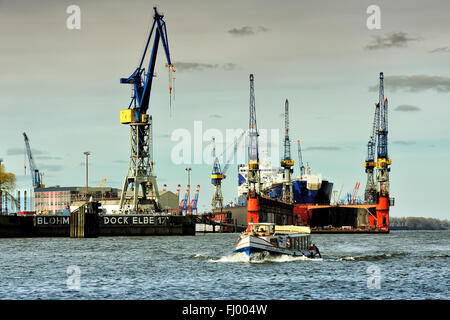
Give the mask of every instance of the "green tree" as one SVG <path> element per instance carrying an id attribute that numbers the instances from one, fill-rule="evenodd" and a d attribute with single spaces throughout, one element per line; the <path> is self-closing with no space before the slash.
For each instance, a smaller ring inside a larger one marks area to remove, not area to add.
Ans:
<path id="1" fill-rule="evenodd" d="M 0 189 L 10 191 L 15 188 L 15 183 L 16 179 L 14 174 L 13 173 L 9 173 L 5 171 L 5 167 L 4 165 L 0 165 Z"/>

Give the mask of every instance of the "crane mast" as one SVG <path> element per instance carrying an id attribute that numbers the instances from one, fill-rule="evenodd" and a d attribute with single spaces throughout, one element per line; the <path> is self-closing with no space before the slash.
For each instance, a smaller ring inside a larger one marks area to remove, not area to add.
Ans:
<path id="1" fill-rule="evenodd" d="M 249 125 L 249 130 L 248 134 L 249 136 L 248 157 L 249 161 L 248 166 L 248 174 L 249 192 L 251 191 L 255 192 L 260 190 L 259 187 L 260 182 L 259 171 L 258 139 L 259 134 L 257 130 L 256 113 L 255 99 L 254 88 L 254 75 L 250 73 L 250 102 Z"/>
<path id="2" fill-rule="evenodd" d="M 214 185 L 215 191 L 213 196 L 211 205 L 213 210 L 217 208 L 217 205 L 221 210 L 223 207 L 223 198 L 221 186 L 221 182 L 225 177 L 224 173 L 222 172 L 218 157 L 216 157 L 215 138 L 212 139 L 213 147 L 213 155 L 214 163 L 212 172 L 211 177 L 211 183 Z"/>
<path id="3" fill-rule="evenodd" d="M 390 169 L 389 166 L 392 162 L 388 155 L 388 112 L 387 114 L 388 106 L 388 100 L 384 96 L 384 77 L 383 72 L 380 73 L 379 96 L 379 126 L 377 134 L 378 134 L 377 162 L 377 181 L 379 185 L 379 190 L 380 196 L 384 196 L 389 195 L 389 173 Z"/>
<path id="4" fill-rule="evenodd" d="M 254 75 L 250 73 L 250 102 L 249 125 L 249 129 L 248 164 L 248 172 L 247 179 L 248 183 L 247 206 L 247 220 L 249 228 L 251 223 L 259 223 L 259 205 L 260 179 L 259 160 L 258 151 L 258 135 L 256 119 L 256 111 L 254 89 Z"/>
<path id="5" fill-rule="evenodd" d="M 293 201 L 293 190 L 292 185 L 291 174 L 293 171 L 292 167 L 294 166 L 294 161 L 291 157 L 290 143 L 289 134 L 289 103 L 287 98 L 285 101 L 285 126 L 284 149 L 284 156 L 281 161 L 281 165 L 284 169 L 283 195 L 283 201 L 290 203 L 294 202 Z"/>
<path id="6" fill-rule="evenodd" d="M 212 200 L 212 211 L 218 208 L 221 209 L 223 208 L 223 198 L 221 186 L 222 180 L 226 178 L 226 173 L 230 165 L 232 158 L 230 157 L 225 164 L 223 168 L 220 167 L 219 158 L 223 155 L 216 156 L 215 142 L 215 138 L 212 139 L 213 149 L 213 157 L 214 161 L 213 168 L 211 176 L 211 182 L 214 186 L 215 190 Z M 233 148 L 233 156 L 236 156 L 238 145 L 241 140 L 245 135 L 246 132 L 244 130 L 239 137 L 234 139 Z"/>
<path id="7" fill-rule="evenodd" d="M 389 230 L 389 208 L 393 203 L 390 198 L 389 173 L 390 169 L 389 166 L 392 162 L 388 155 L 388 101 L 384 96 L 384 76 L 381 71 L 379 81 L 379 112 L 380 116 L 377 135 L 378 139 L 377 158 L 377 179 L 378 187 L 376 201 L 377 228 L 382 229 Z"/>
<path id="8" fill-rule="evenodd" d="M 366 186 L 364 196 L 364 201 L 370 204 L 376 202 L 377 186 L 374 177 L 374 170 L 377 164 L 375 160 L 376 141 L 377 137 L 378 127 L 380 119 L 380 104 L 379 102 L 375 104 L 375 110 L 373 123 L 371 135 L 367 145 L 367 155 L 365 163 L 364 161 L 365 170 L 367 177 Z"/>
<path id="9" fill-rule="evenodd" d="M 128 108 L 120 111 L 120 123 L 130 125 L 130 155 L 127 176 L 125 177 L 120 200 L 119 211 L 123 213 L 134 213 L 138 212 L 147 213 L 152 213 L 161 211 L 161 207 L 160 198 L 153 166 L 152 133 L 152 117 L 147 112 L 149 104 L 159 43 L 163 44 L 169 70 L 169 77 L 171 77 L 171 72 L 175 71 L 171 62 L 167 35 L 166 24 L 163 19 L 164 15 L 159 13 L 154 6 L 154 20 L 139 65 L 131 75 L 127 78 L 121 78 L 120 83 L 132 85 L 133 95 Z M 151 39 L 154 34 L 154 40 L 147 70 L 143 66 L 144 61 Z M 132 190 L 131 194 L 127 193 L 129 188 Z M 170 95 L 172 92 L 170 86 L 169 88 Z"/>

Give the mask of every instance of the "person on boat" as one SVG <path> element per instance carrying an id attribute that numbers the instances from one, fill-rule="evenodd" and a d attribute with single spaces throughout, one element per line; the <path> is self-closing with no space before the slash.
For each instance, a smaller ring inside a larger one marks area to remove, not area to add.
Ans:
<path id="1" fill-rule="evenodd" d="M 315 251 L 319 256 L 321 259 L 321 255 L 319 249 L 315 246 L 314 242 L 309 249 L 311 251 Z"/>

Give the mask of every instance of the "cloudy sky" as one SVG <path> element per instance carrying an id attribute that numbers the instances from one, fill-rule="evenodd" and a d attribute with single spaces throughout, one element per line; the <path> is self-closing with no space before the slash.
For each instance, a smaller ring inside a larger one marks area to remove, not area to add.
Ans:
<path id="1" fill-rule="evenodd" d="M 284 101 L 289 98 L 292 154 L 296 156 L 296 140 L 301 138 L 304 161 L 310 163 L 313 171 L 332 181 L 337 189 L 343 184 L 345 192 L 351 192 L 357 180 L 365 185 L 364 163 L 375 103 L 378 99 L 377 86 L 380 70 L 385 74 L 385 94 L 389 101 L 389 154 L 392 159 L 391 192 L 397 203 L 391 211 L 392 216 L 420 216 L 450 218 L 447 201 L 450 157 L 450 40 L 449 1 L 346 1 L 252 0 L 241 1 L 165 0 L 156 4 L 166 17 L 172 59 L 176 69 L 175 99 L 169 107 L 168 76 L 163 50 L 159 52 L 149 111 L 154 120 L 154 152 L 155 168 L 160 186 L 165 182 L 173 191 L 179 182 L 184 190 L 187 180 L 185 167 L 192 166 L 191 185 L 201 184 L 199 209 L 209 208 L 213 190 L 209 178 L 211 164 L 174 164 L 171 154 L 178 143 L 170 138 L 184 128 L 198 144 L 202 138 L 194 138 L 194 121 L 201 121 L 202 133 L 215 128 L 225 136 L 226 130 L 248 127 L 249 74 L 254 73 L 258 129 L 280 129 L 279 139 L 269 139 L 270 151 L 278 148 L 281 156 Z M 119 83 L 119 78 L 130 76 L 139 61 L 152 19 L 153 1 L 22 1 L 0 0 L 0 155 L 8 170 L 16 174 L 19 187 L 31 186 L 30 174 L 24 175 L 24 131 L 29 136 L 37 166 L 43 172 L 45 184 L 67 186 L 84 185 L 84 151 L 91 151 L 89 185 L 97 185 L 106 177 L 105 186 L 121 187 L 126 173 L 129 153 L 129 127 L 119 123 L 119 111 L 129 105 L 130 87 Z M 235 162 L 224 182 L 224 196 L 228 202 L 237 196 L 237 176 Z M 69 5 L 78 5 L 81 10 L 81 30 L 71 30 L 66 27 Z M 381 28 L 372 30 L 367 27 L 367 8 L 374 4 L 381 8 Z M 208 147 L 207 133 L 200 151 Z M 194 142 L 191 154 L 194 162 Z"/>

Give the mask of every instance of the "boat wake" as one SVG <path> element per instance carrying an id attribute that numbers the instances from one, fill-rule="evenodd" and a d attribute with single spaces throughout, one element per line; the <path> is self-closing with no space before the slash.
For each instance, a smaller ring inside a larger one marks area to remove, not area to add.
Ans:
<path id="1" fill-rule="evenodd" d="M 222 262 L 223 263 L 260 263 L 258 264 L 265 263 L 279 263 L 299 261 L 323 261 L 323 258 L 309 258 L 304 256 L 300 256 L 296 257 L 289 255 L 272 255 L 265 253 L 256 253 L 252 255 L 251 260 L 245 252 L 235 253 L 230 255 L 224 256 L 218 259 L 209 259 L 208 262 L 218 263 Z"/>
<path id="2" fill-rule="evenodd" d="M 385 253 L 376 255 L 356 256 L 347 256 L 335 259 L 337 260 L 335 261 L 373 261 L 387 259 L 405 256 L 409 254 L 407 253 L 390 253 L 386 254 Z"/>

